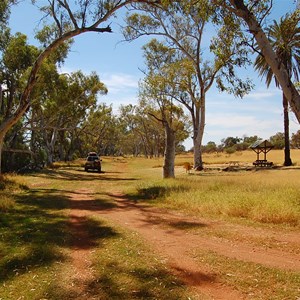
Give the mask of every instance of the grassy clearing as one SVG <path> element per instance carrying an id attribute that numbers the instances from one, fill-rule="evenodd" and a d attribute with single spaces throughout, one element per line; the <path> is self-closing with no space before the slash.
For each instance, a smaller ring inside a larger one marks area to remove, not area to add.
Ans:
<path id="1" fill-rule="evenodd" d="M 112 163 L 104 174 L 86 173 L 77 167 L 66 170 L 62 167 L 54 170 L 46 170 L 37 174 L 32 174 L 19 178 L 15 176 L 16 182 L 30 182 L 31 189 L 21 191 L 18 184 L 7 183 L 5 188 L 14 191 L 14 199 L 9 209 L 0 214 L 0 299 L 73 299 L 77 296 L 72 287 L 71 275 L 76 272 L 70 263 L 70 253 L 72 249 L 72 236 L 69 231 L 69 220 L 67 216 L 70 203 L 70 195 L 79 193 L 78 189 L 83 188 L 89 189 L 95 198 L 93 202 L 100 210 L 114 207 L 110 200 L 110 193 L 135 182 L 135 177 L 124 178 L 124 174 L 116 172 Z M 132 233 L 113 226 L 98 218 L 88 218 L 84 225 L 89 234 L 93 247 L 94 267 L 96 280 L 89 283 L 89 292 L 98 299 L 184 299 L 193 298 L 184 285 L 168 272 L 163 262 L 157 260 L 148 248 Z"/>
<path id="2" fill-rule="evenodd" d="M 66 299 L 70 299 L 67 277 L 69 271 L 70 237 L 66 213 L 69 209 L 70 196 L 80 189 L 89 190 L 100 210 L 115 208 L 110 196 L 113 192 L 126 192 L 136 201 L 144 200 L 156 205 L 184 211 L 188 214 L 217 218 L 225 218 L 230 221 L 253 222 L 257 225 L 267 224 L 298 229 L 300 217 L 299 169 L 267 170 L 254 172 L 216 173 L 205 172 L 187 175 L 182 167 L 177 168 L 177 178 L 173 180 L 161 180 L 162 172 L 162 159 L 124 158 L 103 158 L 103 173 L 84 172 L 80 162 L 73 166 L 62 165 L 53 170 L 46 170 L 40 173 L 27 175 L 23 177 L 14 176 L 2 177 L 0 183 L 0 299 Z M 148 248 L 131 232 L 127 232 L 97 219 L 92 219 L 87 222 L 87 227 L 95 244 L 94 263 L 97 280 L 90 284 L 91 291 L 102 299 L 186 299 L 188 295 L 186 289 L 168 273 L 163 262 L 157 260 Z M 232 284 L 255 299 L 292 299 L 285 296 L 289 293 L 295 296 L 294 287 L 299 283 L 297 275 L 266 269 L 259 266 L 226 259 L 222 257 L 201 254 L 199 259 L 205 259 L 211 265 L 227 280 L 236 280 Z M 189 160 L 191 156 L 177 158 L 177 165 Z M 256 290 L 256 280 L 261 272 L 263 277 Z M 243 280 L 239 281 L 239 269 L 246 274 Z M 190 224 L 182 224 L 183 229 L 188 229 Z M 26 182 L 30 183 L 31 190 L 26 189 Z M 251 285 L 247 285 L 247 280 L 252 280 Z M 261 295 L 265 285 L 266 293 Z M 224 163 L 223 157 L 218 161 Z"/>
<path id="3" fill-rule="evenodd" d="M 213 252 L 199 252 L 194 255 L 198 260 L 209 265 L 217 275 L 220 280 L 225 283 L 232 286 L 249 297 L 249 299 L 254 299 L 267 300 L 272 299 L 276 300 L 289 299 L 298 299 L 300 294 L 300 274 L 296 273 L 272 268 L 268 268 L 261 265 L 237 260 L 218 255 Z"/>
<path id="4" fill-rule="evenodd" d="M 285 172 L 279 171 L 270 171 L 222 176 L 215 175 L 207 176 L 190 176 L 173 180 L 164 181 L 162 180 L 138 183 L 136 197 L 146 199 L 156 199 L 155 204 L 178 210 L 183 210 L 190 214 L 202 216 L 224 217 L 244 219 L 256 222 L 274 224 L 286 224 L 290 226 L 299 226 L 300 216 L 300 198 L 298 170 Z"/>
<path id="5" fill-rule="evenodd" d="M 237 161 L 243 163 L 247 163 L 252 165 L 252 162 L 256 160 L 256 153 L 250 149 L 245 151 L 239 151 L 232 154 L 220 153 L 203 153 L 203 159 L 204 165 L 219 164 L 229 163 L 231 161 Z M 271 150 L 267 155 L 267 160 L 272 162 L 276 165 L 282 166 L 284 159 L 284 150 Z M 291 155 L 292 161 L 295 166 L 300 166 L 300 149 L 291 149 Z M 180 155 L 176 157 L 176 162 L 179 167 L 184 161 L 188 162 L 193 163 L 193 158 L 191 154 L 186 154 L 184 155 Z M 263 155 L 260 155 L 261 159 L 263 158 Z"/>
<path id="6" fill-rule="evenodd" d="M 0 175 L 0 212 L 6 212 L 13 208 L 15 204 L 15 201 L 14 194 L 26 190 L 28 190 L 28 188 L 24 182 L 22 181 L 21 177 L 14 175 Z"/>
<path id="7" fill-rule="evenodd" d="M 133 199 L 154 200 L 153 204 L 179 210 L 183 210 L 190 214 L 201 216 L 228 218 L 266 224 L 286 225 L 296 227 L 300 227 L 300 192 L 298 188 L 300 184 L 299 169 L 278 169 L 250 171 L 230 172 L 203 172 L 190 174 L 186 174 L 185 170 L 181 167 L 177 167 L 176 172 L 177 175 L 175 180 L 165 180 L 157 179 L 161 177 L 161 168 L 152 168 L 157 165 L 160 160 L 144 160 L 140 158 L 136 159 L 128 159 L 128 171 L 138 179 L 135 183 L 135 191 L 132 185 L 126 187 L 126 191 Z M 188 160 L 192 156 L 189 155 L 177 157 L 177 165 L 181 165 Z M 226 163 L 226 157 L 221 157 L 218 162 Z M 145 165 L 142 161 L 146 161 Z"/>

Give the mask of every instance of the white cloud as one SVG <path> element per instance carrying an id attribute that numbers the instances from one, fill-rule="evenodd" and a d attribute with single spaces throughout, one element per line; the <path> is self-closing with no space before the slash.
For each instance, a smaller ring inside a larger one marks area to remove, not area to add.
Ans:
<path id="1" fill-rule="evenodd" d="M 129 91 L 136 93 L 138 87 L 138 83 L 139 79 L 134 76 L 127 74 L 120 73 L 116 74 L 110 74 L 106 73 L 101 75 L 101 81 L 107 86 L 109 94 L 113 94 L 122 93 Z"/>
<path id="2" fill-rule="evenodd" d="M 283 117 L 279 115 L 272 114 L 267 118 L 262 115 L 238 115 L 238 111 L 235 111 L 231 113 L 211 113 L 207 114 L 205 131 L 204 136 L 204 145 L 209 141 L 214 141 L 218 143 L 221 139 L 230 136 L 236 136 L 241 137 L 245 135 L 250 136 L 256 135 L 262 138 L 267 139 L 278 132 L 283 132 Z M 293 133 L 300 129 L 300 128 L 292 114 L 290 116 L 290 133 Z"/>
<path id="3" fill-rule="evenodd" d="M 282 93 L 278 90 L 271 89 L 269 90 L 260 90 L 252 92 L 245 96 L 244 99 L 264 100 L 268 100 L 272 97 L 276 97 L 276 98 Z"/>

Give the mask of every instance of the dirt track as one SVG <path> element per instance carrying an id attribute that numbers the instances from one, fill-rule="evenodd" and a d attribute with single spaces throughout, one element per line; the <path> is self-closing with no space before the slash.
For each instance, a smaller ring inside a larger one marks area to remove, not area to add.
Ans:
<path id="1" fill-rule="evenodd" d="M 79 189 L 70 196 L 72 203 L 70 215 L 70 221 L 71 230 L 76 230 L 76 240 L 74 240 L 73 258 L 76 274 L 81 274 L 77 279 L 77 289 L 81 290 L 81 295 L 88 299 L 88 291 L 84 291 L 85 287 L 84 282 L 92 277 L 92 271 L 90 267 L 89 254 L 92 248 L 90 244 L 89 237 L 81 226 L 81 221 L 88 216 L 95 215 L 100 216 L 138 233 L 153 249 L 159 255 L 164 258 L 171 271 L 201 294 L 205 294 L 210 299 L 247 299 L 247 297 L 228 286 L 224 285 L 214 273 L 204 264 L 199 263 L 194 257 L 194 252 L 200 250 L 210 250 L 228 257 L 286 270 L 300 271 L 300 254 L 294 251 L 286 251 L 282 248 L 269 248 L 257 243 L 247 243 L 243 240 L 228 240 L 214 236 L 202 235 L 200 230 L 192 231 L 182 230 L 182 225 L 198 229 L 205 228 L 213 231 L 220 229 L 251 239 L 262 238 L 272 238 L 275 244 L 286 245 L 293 243 L 293 249 L 300 248 L 300 236 L 292 233 L 280 234 L 278 237 L 278 232 L 270 230 L 255 230 L 238 225 L 234 225 L 223 222 L 213 222 L 203 219 L 192 219 L 173 213 L 129 201 L 121 193 L 115 192 L 110 195 L 116 205 L 115 207 L 101 210 L 96 208 L 90 200 L 93 200 L 93 191 L 88 189 Z M 75 247 L 83 244 L 89 247 Z"/>

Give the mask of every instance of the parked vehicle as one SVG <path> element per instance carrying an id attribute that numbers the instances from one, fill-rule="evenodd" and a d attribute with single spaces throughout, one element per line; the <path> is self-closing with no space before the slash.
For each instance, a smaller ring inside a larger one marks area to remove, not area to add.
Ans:
<path id="1" fill-rule="evenodd" d="M 101 160 L 97 154 L 96 152 L 89 152 L 86 160 L 85 165 L 84 167 L 86 172 L 91 169 L 92 170 L 98 170 L 96 171 L 101 172 Z"/>

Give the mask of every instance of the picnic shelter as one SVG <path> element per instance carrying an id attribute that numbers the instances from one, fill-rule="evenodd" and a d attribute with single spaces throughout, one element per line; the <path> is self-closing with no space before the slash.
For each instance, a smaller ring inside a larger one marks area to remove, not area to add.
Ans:
<path id="1" fill-rule="evenodd" d="M 260 139 L 253 143 L 249 148 L 250 148 L 257 154 L 257 158 L 256 161 L 253 162 L 253 165 L 258 166 L 262 166 L 260 167 L 267 166 L 272 166 L 273 164 L 273 162 L 268 162 L 267 159 L 267 153 L 275 147 L 267 140 L 262 140 Z M 263 159 L 260 159 L 260 154 L 263 153 Z"/>

